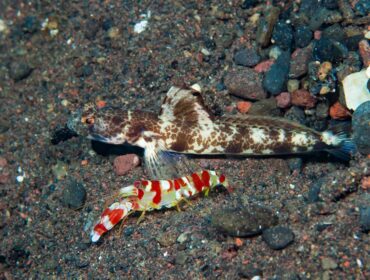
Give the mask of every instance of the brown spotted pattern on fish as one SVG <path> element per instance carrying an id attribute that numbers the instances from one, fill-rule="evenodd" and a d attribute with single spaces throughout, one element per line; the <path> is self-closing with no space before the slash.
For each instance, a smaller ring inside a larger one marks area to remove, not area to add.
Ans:
<path id="1" fill-rule="evenodd" d="M 345 154 L 353 150 L 353 144 L 344 134 L 340 133 L 335 134 L 329 131 L 322 133 L 296 123 L 283 119 L 258 116 L 214 117 L 204 104 L 200 93 L 190 90 L 173 87 L 166 94 L 159 116 L 153 113 L 140 111 L 127 111 L 120 109 L 107 108 L 97 109 L 90 105 L 84 110 L 81 121 L 89 126 L 90 138 L 100 141 L 115 144 L 127 143 L 145 148 L 145 156 L 153 165 L 158 158 L 160 150 L 187 154 L 220 155 L 226 154 L 233 155 L 262 155 L 291 154 L 327 150 L 331 152 L 335 149 L 342 149 Z"/>

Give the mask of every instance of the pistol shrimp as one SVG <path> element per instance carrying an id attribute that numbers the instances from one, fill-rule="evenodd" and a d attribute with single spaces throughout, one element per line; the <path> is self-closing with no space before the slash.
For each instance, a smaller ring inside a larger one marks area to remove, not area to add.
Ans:
<path id="1" fill-rule="evenodd" d="M 191 174 L 191 175 L 169 180 L 149 180 L 135 181 L 133 185 L 121 188 L 117 194 L 121 201 L 115 202 L 105 209 L 100 218 L 91 232 L 91 242 L 97 242 L 103 234 L 110 230 L 118 223 L 132 213 L 136 211 L 141 211 L 142 215 L 139 219 L 143 216 L 146 211 L 149 211 L 178 206 L 180 202 L 194 196 L 199 193 L 203 192 L 207 196 L 211 188 L 213 188 L 218 185 L 222 185 L 229 190 L 229 185 L 226 178 L 223 174 L 218 174 L 214 171 L 208 170 L 204 170 L 199 172 Z"/>

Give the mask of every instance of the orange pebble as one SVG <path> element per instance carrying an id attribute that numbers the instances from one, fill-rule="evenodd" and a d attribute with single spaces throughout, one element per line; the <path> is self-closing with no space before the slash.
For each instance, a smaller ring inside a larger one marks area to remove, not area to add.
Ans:
<path id="1" fill-rule="evenodd" d="M 102 100 L 97 100 L 96 103 L 97 108 L 100 109 L 106 106 L 106 102 Z"/>
<path id="2" fill-rule="evenodd" d="M 242 240 L 239 238 L 235 238 L 235 244 L 237 247 L 241 247 L 243 244 L 243 240 Z"/>
<path id="3" fill-rule="evenodd" d="M 343 263 L 343 267 L 348 268 L 350 267 L 350 261 L 346 261 Z"/>
<path id="4" fill-rule="evenodd" d="M 348 109 L 346 109 L 343 105 L 338 102 L 336 102 L 330 107 L 329 112 L 331 118 L 338 120 L 343 120 L 349 118 L 351 115 Z"/>
<path id="5" fill-rule="evenodd" d="M 88 165 L 88 160 L 82 160 L 81 163 L 82 166 L 84 166 Z"/>
<path id="6" fill-rule="evenodd" d="M 237 103 L 237 108 L 239 112 L 244 114 L 248 112 L 252 105 L 252 103 L 250 102 L 245 101 L 241 101 Z"/>
<path id="7" fill-rule="evenodd" d="M 370 189 L 370 176 L 365 176 L 367 177 L 363 177 L 361 181 L 361 187 L 365 190 Z"/>

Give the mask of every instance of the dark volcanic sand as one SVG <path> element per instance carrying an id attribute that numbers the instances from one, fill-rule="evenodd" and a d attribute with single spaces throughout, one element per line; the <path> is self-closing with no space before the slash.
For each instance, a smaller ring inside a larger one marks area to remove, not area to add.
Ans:
<path id="1" fill-rule="evenodd" d="M 105 146 L 93 149 L 89 140 L 81 137 L 51 145 L 52 133 L 63 127 L 72 111 L 89 101 L 102 100 L 125 108 L 158 111 L 166 91 L 173 85 L 185 86 L 200 82 L 207 104 L 216 115 L 229 114 L 227 107 L 241 100 L 229 95 L 222 82 L 227 67 L 234 67 L 233 54 L 242 45 L 256 40 L 256 25 L 247 20 L 266 5 L 256 4 L 254 10 L 241 8 L 242 1 L 232 1 L 226 4 L 180 1 L 139 1 L 85 1 L 37 2 L 4 0 L 0 4 L 0 18 L 8 26 L 0 34 L 0 99 L 1 109 L 0 132 L 0 279 L 109 279 L 217 279 L 251 278 L 257 274 L 267 279 L 365 279 L 369 274 L 369 237 L 360 224 L 360 207 L 369 207 L 369 185 L 361 188 L 361 183 L 369 173 L 369 157 L 357 155 L 348 165 L 324 154 L 303 157 L 303 167 L 293 170 L 288 166 L 289 158 L 195 159 L 201 166 L 220 171 L 227 175 L 235 192 L 214 191 L 207 197 L 197 198 L 181 212 L 170 210 L 147 213 L 143 222 L 137 225 L 137 216 L 130 217 L 120 233 L 118 228 L 104 236 L 98 244 L 89 243 L 89 228 L 101 212 L 106 198 L 119 188 L 146 176 L 141 167 L 136 168 L 124 176 L 116 176 L 113 169 L 114 154 L 132 152 L 124 148 L 107 151 Z M 294 242 L 282 250 L 272 250 L 260 236 L 236 239 L 219 232 L 211 223 L 212 213 L 222 208 L 242 208 L 255 203 L 271 210 L 279 217 L 279 225 L 289 227 L 294 233 Z M 83 185 L 87 193 L 85 207 L 75 210 L 63 203 L 63 190 L 77 182 Z M 134 26 L 149 10 L 151 14 L 146 30 L 139 34 L 134 32 Z M 315 189 L 321 189 L 319 196 Z"/>

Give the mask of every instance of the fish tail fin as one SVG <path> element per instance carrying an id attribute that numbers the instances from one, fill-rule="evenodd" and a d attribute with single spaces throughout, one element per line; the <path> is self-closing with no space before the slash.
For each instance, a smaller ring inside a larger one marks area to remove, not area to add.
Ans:
<path id="1" fill-rule="evenodd" d="M 328 130 L 324 131 L 321 138 L 326 145 L 325 150 L 336 157 L 340 159 L 345 161 L 349 161 L 351 157 L 356 151 L 356 147 L 351 136 L 351 123 L 344 123 L 346 124 L 341 124 L 334 126 Z"/>

